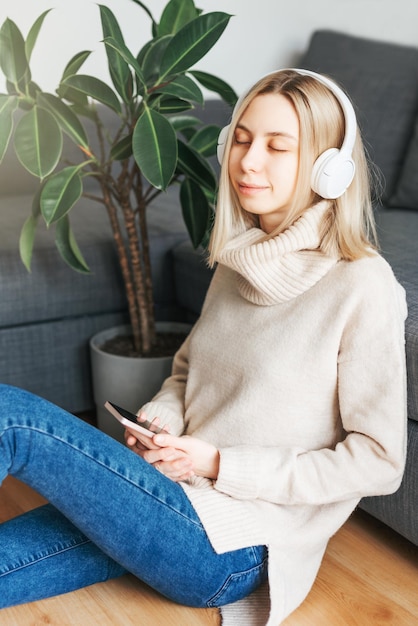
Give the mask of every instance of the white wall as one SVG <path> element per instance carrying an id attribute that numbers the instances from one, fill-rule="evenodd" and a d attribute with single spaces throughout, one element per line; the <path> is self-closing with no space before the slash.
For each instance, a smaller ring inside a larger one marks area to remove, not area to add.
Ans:
<path id="1" fill-rule="evenodd" d="M 330 28 L 357 35 L 418 46 L 418 0 L 203 0 L 197 0 L 196 4 L 205 10 L 225 11 L 233 16 L 221 40 L 199 65 L 200 69 L 214 73 L 228 81 L 239 93 L 261 75 L 280 67 L 293 65 L 298 54 L 306 48 L 311 33 L 318 28 Z M 99 13 L 96 0 L 0 0 L 0 25 L 7 16 L 15 21 L 25 36 L 37 16 L 45 10 L 54 7 L 46 19 L 33 56 L 34 79 L 44 89 L 53 91 L 67 61 L 77 52 L 84 49 L 95 50 L 83 71 L 107 79 L 105 56 L 102 49 Z M 136 52 L 150 36 L 149 18 L 139 7 L 129 0 L 101 0 L 101 3 L 110 7 L 120 22 L 127 44 Z M 145 0 L 158 22 L 165 0 Z"/>

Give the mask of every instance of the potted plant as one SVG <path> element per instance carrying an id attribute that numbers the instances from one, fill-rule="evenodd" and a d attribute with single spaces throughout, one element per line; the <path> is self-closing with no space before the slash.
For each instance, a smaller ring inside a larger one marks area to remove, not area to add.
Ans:
<path id="1" fill-rule="evenodd" d="M 63 260 L 78 272 L 90 272 L 71 230 L 70 211 L 84 194 L 102 203 L 110 221 L 127 297 L 133 346 L 136 356 L 151 356 L 158 341 L 155 321 L 146 212 L 152 201 L 171 185 L 178 185 L 181 205 L 186 226 L 195 247 L 207 242 L 217 185 L 216 177 L 208 159 L 215 153 L 219 127 L 203 126 L 190 111 L 204 102 L 201 86 L 218 94 L 230 105 L 234 104 L 236 95 L 229 85 L 211 74 L 191 69 L 215 44 L 227 26 L 230 16 L 222 12 L 201 13 L 192 0 L 169 0 L 157 22 L 142 1 L 133 0 L 150 20 L 153 35 L 138 52 L 131 52 L 126 45 L 117 19 L 108 7 L 99 4 L 99 10 L 111 84 L 79 72 L 91 52 L 82 51 L 75 55 L 66 66 L 55 94 L 43 92 L 33 79 L 30 65 L 31 55 L 48 10 L 36 20 L 25 39 L 14 22 L 7 18 L 0 29 L 0 67 L 7 81 L 7 94 L 0 94 L 0 163 L 13 137 L 13 147 L 22 166 L 40 180 L 39 189 L 34 198 L 31 212 L 23 226 L 20 239 L 20 255 L 29 271 L 37 226 L 42 219 L 49 227 L 54 225 L 56 245 Z M 80 159 L 76 162 L 63 162 L 63 135 L 77 145 Z M 102 115 L 110 113 L 117 118 L 117 130 L 110 137 Z M 97 192 L 91 191 L 87 181 L 94 181 Z"/>

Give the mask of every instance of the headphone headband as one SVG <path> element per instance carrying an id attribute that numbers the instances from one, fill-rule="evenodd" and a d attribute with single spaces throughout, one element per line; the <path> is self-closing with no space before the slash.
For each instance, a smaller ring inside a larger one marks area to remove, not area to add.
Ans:
<path id="1" fill-rule="evenodd" d="M 311 188 L 321 197 L 329 199 L 335 199 L 341 196 L 349 186 L 354 178 L 355 166 L 352 157 L 357 131 L 357 124 L 354 109 L 349 99 L 342 89 L 330 78 L 309 70 L 293 68 L 287 68 L 301 75 L 312 77 L 325 86 L 334 94 L 341 106 L 345 121 L 345 134 L 341 148 L 330 148 L 320 155 L 314 163 L 311 178 Z M 222 163 L 227 138 L 230 128 L 229 124 L 220 131 L 217 151 L 219 163 Z M 236 114 L 249 91 L 248 89 L 238 100 L 233 110 L 232 119 Z M 275 75 L 277 71 L 267 74 L 264 78 Z"/>

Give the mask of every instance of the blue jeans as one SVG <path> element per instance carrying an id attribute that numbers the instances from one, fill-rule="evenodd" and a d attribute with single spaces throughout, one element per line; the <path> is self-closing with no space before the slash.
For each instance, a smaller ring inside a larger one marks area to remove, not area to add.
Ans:
<path id="1" fill-rule="evenodd" d="M 173 601 L 195 607 L 214 607 L 233 602 L 251 593 L 267 576 L 267 550 L 263 545 L 221 554 L 215 552 L 195 511 L 182 488 L 164 476 L 130 450 L 96 429 L 45 400 L 14 387 L 0 385 L 0 484 L 9 473 L 27 484 L 48 499 L 49 504 L 24 514 L 0 525 L 0 608 L 36 600 L 67 592 L 130 572 Z"/>

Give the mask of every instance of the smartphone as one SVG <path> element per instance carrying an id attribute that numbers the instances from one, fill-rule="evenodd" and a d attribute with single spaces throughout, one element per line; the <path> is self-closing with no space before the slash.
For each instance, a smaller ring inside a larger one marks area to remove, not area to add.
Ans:
<path id="1" fill-rule="evenodd" d="M 167 432 L 163 428 L 159 427 L 147 420 L 139 422 L 137 420 L 138 416 L 123 408 L 107 400 L 104 405 L 107 410 L 124 426 L 129 429 L 137 432 L 151 438 L 156 434 L 163 432 Z"/>

